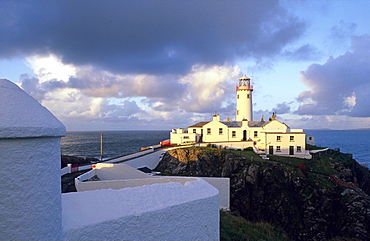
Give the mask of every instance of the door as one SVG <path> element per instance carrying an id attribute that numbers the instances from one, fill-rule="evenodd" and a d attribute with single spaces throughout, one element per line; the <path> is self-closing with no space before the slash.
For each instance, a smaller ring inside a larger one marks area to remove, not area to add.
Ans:
<path id="1" fill-rule="evenodd" d="M 243 132 L 243 141 L 246 141 L 247 139 L 247 132 L 245 129 Z"/>
<path id="2" fill-rule="evenodd" d="M 273 155 L 273 146 L 269 146 L 269 154 L 272 155 Z"/>
<path id="3" fill-rule="evenodd" d="M 289 155 L 294 155 L 294 146 L 289 146 Z"/>

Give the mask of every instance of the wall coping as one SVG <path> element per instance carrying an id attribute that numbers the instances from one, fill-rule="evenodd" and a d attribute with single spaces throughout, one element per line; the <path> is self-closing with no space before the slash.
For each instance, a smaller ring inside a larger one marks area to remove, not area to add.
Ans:
<path id="1" fill-rule="evenodd" d="M 215 196 L 218 196 L 218 190 L 200 178 L 191 178 L 183 184 L 176 182 L 158 183 L 136 187 L 126 188 L 116 190 L 114 189 L 105 189 L 71 193 L 66 193 L 62 194 L 63 228 L 65 232 L 71 230 L 85 226 L 93 225 L 99 223 L 117 219 L 124 216 L 139 216 L 143 213 L 151 211 L 160 210 L 165 208 Z"/>
<path id="2" fill-rule="evenodd" d="M 14 83 L 5 79 L 0 79 L 0 138 L 17 138 L 40 137 L 60 137 L 66 135 L 66 130 L 63 124 L 48 110 L 44 107 L 36 100 L 25 92 L 18 86 Z"/>

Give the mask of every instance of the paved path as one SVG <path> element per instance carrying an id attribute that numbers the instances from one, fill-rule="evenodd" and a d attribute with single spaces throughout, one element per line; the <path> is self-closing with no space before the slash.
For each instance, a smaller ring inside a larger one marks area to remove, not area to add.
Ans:
<path id="1" fill-rule="evenodd" d="M 135 168 L 148 167 L 149 169 L 153 169 L 157 166 L 160 161 L 161 154 L 166 152 L 166 149 L 162 149 L 153 152 L 142 155 L 136 155 L 135 157 L 125 158 L 120 158 L 112 159 L 110 163 L 123 163 L 127 165 Z"/>

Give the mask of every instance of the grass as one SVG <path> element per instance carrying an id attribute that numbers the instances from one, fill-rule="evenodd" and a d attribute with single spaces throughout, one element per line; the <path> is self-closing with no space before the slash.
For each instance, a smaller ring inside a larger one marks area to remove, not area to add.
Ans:
<path id="1" fill-rule="evenodd" d="M 213 146 L 209 146 L 205 147 L 188 147 L 188 149 L 192 149 L 196 151 L 197 152 L 201 152 L 205 154 L 216 155 L 229 154 L 233 154 L 234 156 L 238 156 L 245 159 L 249 161 L 264 161 L 261 157 L 252 150 L 248 149 L 243 150 L 237 149 L 228 149 L 212 147 Z"/>
<path id="2" fill-rule="evenodd" d="M 224 211 L 220 211 L 220 241 L 243 240 L 247 240 L 254 241 L 252 240 L 271 241 L 279 241 L 288 240 L 285 234 L 282 230 L 277 229 L 270 224 L 266 223 L 254 223 L 250 222 L 243 218 L 232 215 L 228 212 Z"/>
<path id="3" fill-rule="evenodd" d="M 306 149 L 309 150 L 321 150 L 327 148 L 325 147 L 319 147 L 314 145 L 306 144 Z"/>

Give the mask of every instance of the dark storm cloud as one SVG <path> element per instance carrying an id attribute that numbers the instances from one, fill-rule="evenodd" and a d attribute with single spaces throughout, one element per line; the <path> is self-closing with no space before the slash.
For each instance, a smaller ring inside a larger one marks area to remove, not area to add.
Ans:
<path id="1" fill-rule="evenodd" d="M 217 65 L 227 62 L 231 63 L 237 58 L 261 58 L 276 55 L 287 45 L 299 37 L 306 27 L 299 18 L 291 15 L 280 6 L 278 1 L 113 1 L 97 1 L 93 0 L 65 1 L 6 1 L 0 1 L 0 14 L 3 18 L 0 24 L 0 57 L 9 58 L 24 55 L 53 53 L 61 57 L 64 63 L 71 63 L 75 65 L 90 65 L 117 73 L 138 73 L 165 74 L 169 73 L 184 74 L 195 64 Z"/>
<path id="2" fill-rule="evenodd" d="M 331 57 L 324 65 L 315 64 L 311 65 L 307 70 L 301 73 L 303 81 L 311 90 L 300 93 L 298 101 L 302 103 L 297 112 L 298 114 L 319 115 L 328 115 L 341 114 L 356 117 L 370 117 L 370 104 L 368 100 L 368 94 L 370 90 L 370 84 L 369 80 L 370 72 L 370 35 L 352 37 L 352 52 L 348 52 L 343 55 L 336 58 Z"/>

